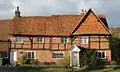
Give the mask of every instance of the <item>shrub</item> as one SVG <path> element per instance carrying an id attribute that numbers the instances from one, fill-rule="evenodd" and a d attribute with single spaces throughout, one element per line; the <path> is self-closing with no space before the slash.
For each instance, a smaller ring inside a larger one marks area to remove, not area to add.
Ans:
<path id="1" fill-rule="evenodd" d="M 41 72 L 73 72 L 72 69 L 66 68 L 44 68 L 39 71 Z"/>
<path id="2" fill-rule="evenodd" d="M 114 61 L 110 61 L 110 65 L 117 65 L 117 62 L 113 60 Z"/>
<path id="3" fill-rule="evenodd" d="M 25 55 L 21 56 L 18 60 L 17 64 L 21 64 L 19 65 L 25 64 L 26 60 L 25 61 L 25 56 L 23 56 Z"/>
<path id="4" fill-rule="evenodd" d="M 68 55 L 64 55 L 63 58 L 56 62 L 56 66 L 59 67 L 68 67 L 69 65 L 69 56 Z"/>
<path id="5" fill-rule="evenodd" d="M 38 65 L 39 63 L 39 61 L 34 59 L 31 59 L 30 62 L 30 64 Z"/>
<path id="6" fill-rule="evenodd" d="M 88 66 L 86 65 L 91 66 L 92 66 L 92 67 L 96 65 L 96 52 L 93 50 L 88 49 L 88 50 L 83 53 L 82 53 L 80 61 L 81 62 L 81 66 Z"/>

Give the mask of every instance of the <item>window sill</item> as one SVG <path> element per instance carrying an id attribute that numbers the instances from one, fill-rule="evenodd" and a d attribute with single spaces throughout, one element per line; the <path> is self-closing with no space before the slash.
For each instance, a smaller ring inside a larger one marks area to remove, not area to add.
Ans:
<path id="1" fill-rule="evenodd" d="M 24 43 L 22 42 L 13 42 L 16 43 Z"/>
<path id="2" fill-rule="evenodd" d="M 34 42 L 37 44 L 44 44 L 44 42 Z"/>
<path id="3" fill-rule="evenodd" d="M 82 44 L 89 44 L 87 43 L 79 43 Z"/>
<path id="4" fill-rule="evenodd" d="M 35 60 L 35 58 L 26 58 L 26 60 L 33 59 L 31 60 Z"/>
<path id="5" fill-rule="evenodd" d="M 99 59 L 103 59 L 103 60 L 107 58 L 96 58 Z"/>
<path id="6" fill-rule="evenodd" d="M 52 58 L 55 59 L 64 59 L 62 58 Z"/>
<path id="7" fill-rule="evenodd" d="M 68 44 L 66 43 L 60 43 L 63 44 Z"/>

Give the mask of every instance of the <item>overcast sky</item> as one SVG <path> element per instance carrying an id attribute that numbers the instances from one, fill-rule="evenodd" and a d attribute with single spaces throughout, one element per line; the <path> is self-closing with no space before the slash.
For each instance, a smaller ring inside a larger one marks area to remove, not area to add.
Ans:
<path id="1" fill-rule="evenodd" d="M 21 14 L 23 16 L 35 16 L 44 15 L 61 14 L 79 14 L 81 13 L 81 9 L 84 9 L 89 10 L 87 9 L 92 8 L 92 10 L 96 13 L 104 14 L 106 17 L 108 21 L 110 27 L 118 27 L 118 26 L 120 27 L 120 0 L 0 0 L 0 19 L 4 19 L 13 18 L 14 14 L 14 12 L 17 6 L 20 6 Z"/>

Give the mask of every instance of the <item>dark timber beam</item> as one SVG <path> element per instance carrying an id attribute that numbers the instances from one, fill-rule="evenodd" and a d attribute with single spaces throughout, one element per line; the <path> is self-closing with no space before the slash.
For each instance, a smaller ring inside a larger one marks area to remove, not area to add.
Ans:
<path id="1" fill-rule="evenodd" d="M 58 51 L 59 49 L 59 42 L 58 44 Z"/>
<path id="2" fill-rule="evenodd" d="M 75 34 L 72 36 L 110 36 L 112 34 Z"/>
<path id="3" fill-rule="evenodd" d="M 28 37 L 30 41 L 31 45 L 31 49 L 33 49 L 33 37 Z"/>
<path id="4" fill-rule="evenodd" d="M 99 49 L 101 49 L 101 39 L 100 41 L 101 37 L 99 35 Z"/>
<path id="5" fill-rule="evenodd" d="M 68 43 L 64 44 L 64 50 L 66 50 L 66 46 L 67 44 Z"/>
<path id="6" fill-rule="evenodd" d="M 51 51 L 52 46 L 51 48 L 52 44 L 52 41 L 50 36 L 49 44 L 49 48 Z"/>
<path id="7" fill-rule="evenodd" d="M 8 49 L 9 47 L 8 52 L 8 56 L 10 62 L 10 57 L 11 45 L 11 40 L 9 38 L 8 45 Z"/>
<path id="8" fill-rule="evenodd" d="M 73 44 L 73 38 L 69 38 L 71 39 L 71 47 Z"/>
<path id="9" fill-rule="evenodd" d="M 50 37 L 50 43 L 51 51 L 53 46 L 52 40 L 52 37 Z"/>
<path id="10" fill-rule="evenodd" d="M 90 43 L 91 39 L 90 41 L 90 36 L 88 36 L 89 43 L 88 47 L 90 50 Z"/>

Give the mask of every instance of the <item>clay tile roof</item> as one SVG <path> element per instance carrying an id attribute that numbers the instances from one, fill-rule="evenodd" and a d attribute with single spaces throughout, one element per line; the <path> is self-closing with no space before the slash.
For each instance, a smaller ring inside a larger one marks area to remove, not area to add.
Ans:
<path id="1" fill-rule="evenodd" d="M 102 14 L 98 14 L 96 15 L 100 18 L 104 18 L 106 17 Z"/>
<path id="2" fill-rule="evenodd" d="M 12 20 L 0 20 L 0 40 L 7 40 L 8 38 L 9 33 L 13 32 L 12 31 L 11 27 L 12 23 Z"/>
<path id="3" fill-rule="evenodd" d="M 109 29 L 109 28 L 106 18 L 103 14 L 98 14 L 97 16 L 99 17 L 108 29 Z"/>
<path id="4" fill-rule="evenodd" d="M 23 17 L 15 19 L 13 19 L 13 25 L 11 26 L 15 27 L 13 29 L 13 34 L 18 34 L 33 35 L 46 35 L 55 36 L 53 35 L 58 36 L 69 36 L 72 31 L 76 26 L 82 17 L 84 15 L 53 15 L 51 16 L 31 16 Z M 104 22 L 106 27 L 108 27 L 108 26 L 105 16 L 101 14 L 99 14 L 98 17 Z"/>
<path id="5" fill-rule="evenodd" d="M 42 35 L 46 33 L 46 29 L 45 31 L 46 27 L 46 26 L 49 22 L 50 25 L 50 21 L 49 19 L 50 17 L 45 16 L 47 17 L 43 16 L 29 16 L 31 17 L 27 16 L 29 17 L 22 17 L 18 19 L 14 19 L 14 24 L 15 30 L 14 28 L 14 33 L 19 34 L 32 34 L 30 35 L 34 34 L 38 34 Z"/>
<path id="6" fill-rule="evenodd" d="M 34 16 L 22 17 L 18 19 L 14 19 L 14 28 L 15 26 L 13 33 L 18 34 L 22 34 L 35 35 L 33 34 L 38 35 L 69 35 L 70 33 L 73 29 L 78 21 L 80 20 L 81 16 L 79 15 L 54 15 L 50 16 Z"/>

